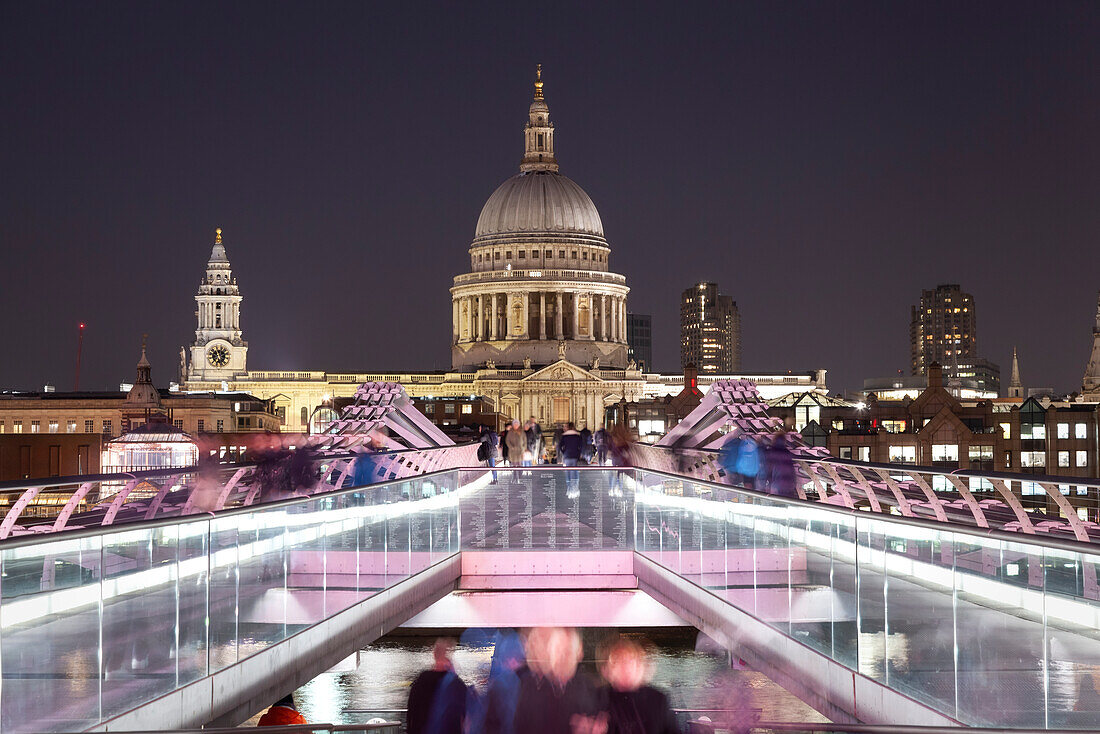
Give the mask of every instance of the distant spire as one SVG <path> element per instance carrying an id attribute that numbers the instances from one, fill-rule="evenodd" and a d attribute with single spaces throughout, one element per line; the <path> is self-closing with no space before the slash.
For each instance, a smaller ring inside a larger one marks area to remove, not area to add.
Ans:
<path id="1" fill-rule="evenodd" d="M 1011 377 L 1008 392 L 1008 397 L 1019 398 L 1023 398 L 1023 389 L 1021 384 L 1018 360 L 1016 347 L 1014 345 L 1011 372 Z"/>
<path id="2" fill-rule="evenodd" d="M 1090 358 L 1085 373 L 1082 386 L 1082 391 L 1092 397 L 1100 397 L 1100 298 L 1098 299 L 1096 318 L 1093 333 L 1093 343 Z"/>

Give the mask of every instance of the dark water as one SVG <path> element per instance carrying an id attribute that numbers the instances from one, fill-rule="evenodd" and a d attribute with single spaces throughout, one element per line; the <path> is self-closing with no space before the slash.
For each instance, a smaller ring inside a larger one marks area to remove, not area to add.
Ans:
<path id="1" fill-rule="evenodd" d="M 655 672 L 652 684 L 668 692 L 673 707 L 690 709 L 733 708 L 749 711 L 765 721 L 824 722 L 825 718 L 766 677 L 735 662 L 731 669 L 726 657 L 698 650 L 695 630 L 658 630 L 636 633 L 654 643 Z M 316 723 L 364 723 L 373 716 L 403 719 L 403 715 L 391 712 L 405 707 L 411 681 L 421 671 L 430 666 L 433 637 L 396 635 L 386 637 L 360 651 L 335 669 L 319 676 L 295 692 L 295 702 L 308 721 Z M 488 673 L 493 648 L 484 645 L 461 643 L 454 655 L 455 670 L 467 684 L 482 686 Z M 584 630 L 585 649 L 584 669 L 595 675 L 594 652 L 596 645 L 610 634 L 611 630 Z"/>

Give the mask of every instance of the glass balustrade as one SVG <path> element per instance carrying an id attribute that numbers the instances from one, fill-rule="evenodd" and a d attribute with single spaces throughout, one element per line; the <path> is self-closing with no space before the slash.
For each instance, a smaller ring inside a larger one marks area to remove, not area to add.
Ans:
<path id="1" fill-rule="evenodd" d="M 967 723 L 1019 727 L 1093 726 L 1100 718 L 1100 589 L 1096 556 L 1085 547 L 894 518 L 781 499 L 720 485 L 635 469 L 512 468 L 456 470 L 222 513 L 19 538 L 0 543 L 0 732 L 81 730 L 238 662 L 463 550 L 632 550 L 842 664 Z"/>
<path id="2" fill-rule="evenodd" d="M 1018 540 L 970 529 L 921 523 L 785 500 L 640 470 L 636 471 L 637 552 L 792 637 L 852 669 L 971 725 L 1049 728 L 1094 727 L 1100 719 L 1100 592 L 1097 581 L 1098 555 L 1021 534 Z"/>

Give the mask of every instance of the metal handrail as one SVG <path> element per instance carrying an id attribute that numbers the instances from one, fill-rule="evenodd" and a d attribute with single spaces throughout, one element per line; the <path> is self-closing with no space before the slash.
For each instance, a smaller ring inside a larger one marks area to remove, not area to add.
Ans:
<path id="1" fill-rule="evenodd" d="M 860 510 L 808 500 L 776 496 L 757 490 L 674 474 L 660 470 L 637 467 L 639 470 L 677 480 L 700 484 L 724 491 L 735 492 L 776 502 L 844 515 L 864 520 L 881 518 L 885 522 L 901 524 L 941 532 L 950 532 L 1000 540 L 1021 544 L 1029 544 L 1094 555 L 1100 554 L 1099 545 L 1047 535 L 1025 535 L 995 528 L 984 528 L 953 522 L 946 523 L 922 518 L 880 513 L 868 513 Z"/>

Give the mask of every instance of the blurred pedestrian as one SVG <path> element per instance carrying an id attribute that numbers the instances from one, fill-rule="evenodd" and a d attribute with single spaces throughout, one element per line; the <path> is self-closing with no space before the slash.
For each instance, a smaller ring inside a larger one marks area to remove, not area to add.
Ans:
<path id="1" fill-rule="evenodd" d="M 514 721 L 515 731 L 534 734 L 607 734 L 606 706 L 597 688 L 587 676 L 577 671 L 583 650 L 577 630 L 560 628 L 534 628 L 527 637 L 527 658 L 531 673 L 521 677 L 518 700 Z"/>
<path id="2" fill-rule="evenodd" d="M 525 654 L 519 635 L 513 631 L 497 633 L 491 665 L 489 680 L 485 697 L 484 720 L 480 730 L 486 734 L 513 734 L 518 731 L 515 726 L 515 714 L 518 702 L 521 682 L 521 671 L 526 671 Z M 475 727 L 470 731 L 480 731 Z"/>
<path id="3" fill-rule="evenodd" d="M 573 423 L 569 421 L 558 442 L 557 450 L 563 466 L 574 467 L 578 465 L 583 449 L 583 440 L 580 434 L 576 431 Z M 566 470 L 566 480 L 567 490 L 570 495 L 579 491 L 579 472 L 575 470 Z"/>
<path id="4" fill-rule="evenodd" d="M 486 425 L 479 425 L 479 444 L 477 456 L 479 460 L 484 462 L 486 466 L 495 468 L 497 462 L 499 438 L 496 432 Z M 497 473 L 494 469 L 492 472 L 492 482 L 497 482 Z"/>
<path id="5" fill-rule="evenodd" d="M 736 462 L 734 466 L 735 475 L 738 475 L 743 485 L 750 489 L 755 489 L 763 482 L 758 482 L 758 478 L 763 476 L 764 464 L 762 460 L 762 449 L 752 436 L 743 434 L 736 440 L 736 445 L 730 449 L 736 452 Z"/>
<path id="6" fill-rule="evenodd" d="M 508 460 L 510 466 L 519 466 L 526 465 L 524 457 L 526 450 L 526 437 L 521 428 L 518 420 L 513 420 L 510 425 L 505 435 L 504 439 L 508 452 Z"/>
<path id="7" fill-rule="evenodd" d="M 774 435 L 765 447 L 765 462 L 767 473 L 767 489 L 770 494 L 791 498 L 797 498 L 795 465 L 787 433 L 784 431 Z"/>
<path id="8" fill-rule="evenodd" d="M 610 438 L 607 430 L 601 426 L 595 433 L 593 438 L 595 446 L 596 456 L 597 463 L 601 466 L 606 466 L 609 450 L 609 444 Z"/>
<path id="9" fill-rule="evenodd" d="M 531 463 L 536 465 L 541 463 L 542 445 L 542 430 L 535 417 L 531 416 L 526 423 L 524 427 L 527 449 L 531 456 Z"/>
<path id="10" fill-rule="evenodd" d="M 288 694 L 270 707 L 261 717 L 257 725 L 261 727 L 274 726 L 282 726 L 305 725 L 309 723 L 296 708 L 292 696 Z"/>
<path id="11" fill-rule="evenodd" d="M 618 638 L 606 648 L 600 670 L 608 684 L 607 699 L 609 733 L 614 734 L 678 734 L 680 729 L 665 693 L 647 684 L 652 676 L 652 664 L 641 644 L 626 638 Z"/>
<path id="12" fill-rule="evenodd" d="M 594 443 L 591 431 L 586 426 L 579 431 L 582 439 L 582 455 L 581 457 L 584 463 L 590 463 L 594 455 Z"/>
<path id="13" fill-rule="evenodd" d="M 455 646 L 454 639 L 439 638 L 433 646 L 433 667 L 419 674 L 411 685 L 407 707 L 406 730 L 409 734 L 462 734 L 466 711 L 467 686 L 455 673 L 451 659 Z"/>

